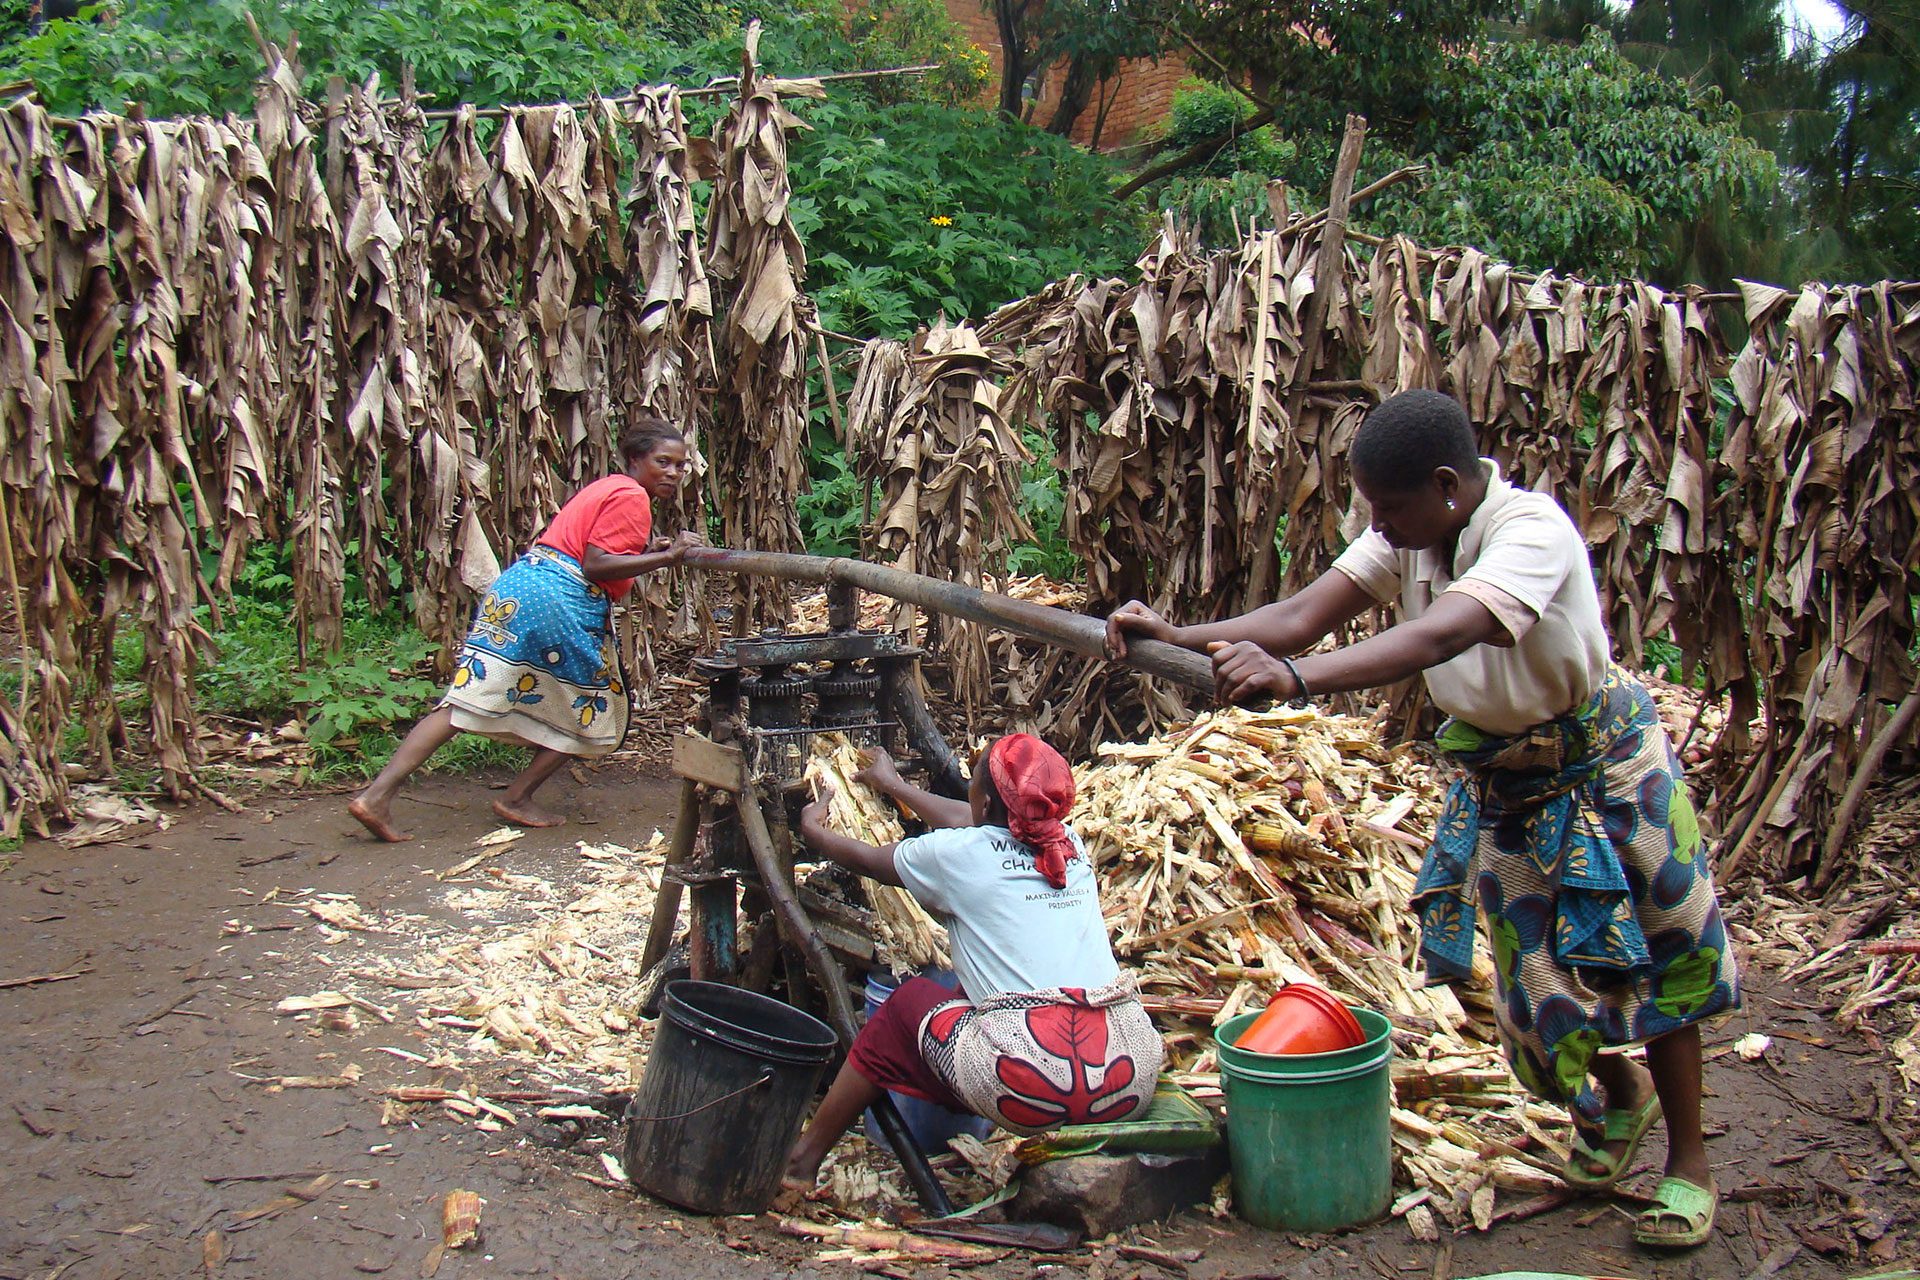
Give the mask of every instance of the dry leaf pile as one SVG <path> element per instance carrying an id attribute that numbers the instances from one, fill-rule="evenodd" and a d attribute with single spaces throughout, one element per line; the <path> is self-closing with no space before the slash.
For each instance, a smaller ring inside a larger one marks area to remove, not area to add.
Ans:
<path id="1" fill-rule="evenodd" d="M 787 133 L 807 127 L 782 104 L 782 96 L 825 97 L 817 80 L 780 80 L 760 74 L 755 60 L 760 26 L 755 21 L 747 32 L 738 100 L 714 133 L 717 172 L 708 212 L 707 265 L 710 275 L 727 289 L 727 304 L 720 335 L 720 388 L 712 436 L 716 474 L 726 478 L 731 497 L 721 507 L 726 545 L 776 551 L 799 551 L 802 540 L 794 503 L 807 486 L 805 447 L 808 416 L 806 364 L 816 328 L 811 301 L 803 292 L 806 252 L 788 215 L 791 190 L 787 169 Z M 736 584 L 737 626 L 757 628 L 782 621 L 782 593 L 745 577 Z"/>
<path id="2" fill-rule="evenodd" d="M 848 448 L 860 476 L 876 485 L 880 496 L 868 537 L 875 556 L 898 568 L 980 588 L 988 576 L 1002 574 L 1014 542 L 1032 537 L 1021 512 L 1021 466 L 1031 458 L 1001 412 L 999 380 L 1006 372 L 969 326 L 940 324 L 916 337 L 903 353 L 893 344 L 878 343 L 865 352 L 850 398 Z M 993 677 L 989 639 L 978 627 L 934 616 L 928 620 L 928 636 L 950 664 L 954 694 L 969 711 L 991 700 Z M 909 607 L 901 606 L 902 625 L 911 625 Z"/>
<path id="3" fill-rule="evenodd" d="M 682 528 L 705 528 L 702 504 L 708 466 L 700 447 L 701 427 L 709 412 L 703 390 L 716 384 L 710 326 L 714 305 L 699 237 L 694 190 L 696 140 L 690 136 L 677 92 L 664 88 L 638 90 L 633 111 L 638 156 L 632 164 L 636 178 L 626 204 L 627 238 L 623 257 L 616 260 L 618 309 L 628 322 L 615 325 L 608 339 L 608 368 L 617 380 L 614 398 L 634 411 L 650 411 L 681 425 L 688 434 L 693 463 L 679 502 Z M 656 634 L 687 642 L 713 633 L 707 592 L 689 580 L 689 571 L 677 568 L 666 574 L 649 574 L 636 583 L 629 608 L 641 614 L 627 630 L 628 668 L 635 688 L 651 691 L 657 678 Z"/>

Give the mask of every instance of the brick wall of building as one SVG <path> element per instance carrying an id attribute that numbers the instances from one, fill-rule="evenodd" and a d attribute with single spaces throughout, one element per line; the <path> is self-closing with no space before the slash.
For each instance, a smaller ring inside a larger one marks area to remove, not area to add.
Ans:
<path id="1" fill-rule="evenodd" d="M 1104 88 L 1113 99 L 1098 146 L 1104 151 L 1140 142 L 1146 130 L 1166 119 L 1175 89 L 1192 74 L 1184 60 L 1172 53 L 1158 62 L 1140 61 L 1125 63 L 1119 76 Z M 979 0 L 945 0 L 949 17 L 964 30 L 969 40 L 990 55 L 995 79 L 988 98 L 997 96 L 1003 51 L 995 18 Z M 1043 128 L 1051 118 L 1067 71 L 1064 63 L 1049 69 L 1041 100 L 1030 118 Z M 1074 140 L 1087 145 L 1100 108 L 1097 95 L 1076 122 Z"/>

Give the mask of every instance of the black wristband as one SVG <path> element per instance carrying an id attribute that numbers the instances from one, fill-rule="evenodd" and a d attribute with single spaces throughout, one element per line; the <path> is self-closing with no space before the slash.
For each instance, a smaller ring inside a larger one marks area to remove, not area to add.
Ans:
<path id="1" fill-rule="evenodd" d="M 1291 658 L 1283 656 L 1278 659 L 1294 680 L 1297 686 L 1295 695 L 1292 700 L 1297 701 L 1312 697 L 1311 691 Z"/>

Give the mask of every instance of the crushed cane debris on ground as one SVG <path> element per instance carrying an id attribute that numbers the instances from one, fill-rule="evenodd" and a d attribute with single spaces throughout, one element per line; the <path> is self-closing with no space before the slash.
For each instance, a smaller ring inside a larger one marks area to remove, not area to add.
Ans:
<path id="1" fill-rule="evenodd" d="M 1295 708 L 1215 711 L 1142 742 L 1105 744 L 1081 769 L 1074 822 L 1094 858 L 1116 953 L 1135 969 L 1169 1047 L 1169 1072 L 1205 1103 L 1221 1104 L 1211 1028 L 1263 1003 L 1280 982 L 1310 978 L 1394 1021 L 1396 1214 L 1421 1241 L 1522 1216 L 1562 1189 L 1567 1116 L 1527 1098 L 1504 1064 L 1491 1019 L 1491 965 L 1483 949 L 1469 984 L 1426 988 L 1415 965 L 1417 928 L 1406 903 L 1446 780 L 1417 746 L 1385 747 L 1375 720 Z M 432 874 L 445 883 L 441 918 L 388 912 L 335 895 L 287 895 L 278 904 L 322 921 L 325 944 L 314 957 L 340 973 L 330 991 L 291 993 L 281 1011 L 337 1030 L 356 1017 L 410 1020 L 422 1040 L 416 1063 L 476 1079 L 506 1070 L 588 1098 L 622 1094 L 643 1067 L 651 1034 L 639 961 L 666 848 L 659 831 L 638 847 L 579 841 L 573 864 L 547 876 L 508 871 L 498 864 L 518 834 L 505 828 L 475 841 L 470 855 Z M 1887 1014 L 1904 1032 L 1890 1047 L 1909 1083 L 1920 1083 L 1920 955 L 1900 941 L 1920 936 L 1920 889 L 1899 856 L 1920 836 L 1920 797 L 1912 790 L 1866 828 L 1857 875 L 1819 907 L 1784 889 L 1753 887 L 1729 907 L 1737 935 L 1751 953 L 1840 1006 L 1840 1021 L 1874 1036 L 1872 1015 Z M 828 1195 L 803 1207 L 812 1218 L 840 1222 L 911 1208 L 914 1200 L 892 1157 L 855 1133 L 839 1146 L 825 1169 Z M 903 833 L 893 806 L 851 779 L 861 761 L 844 737 L 818 734 L 808 775 L 829 799 L 836 828 L 880 844 Z M 905 895 L 868 886 L 882 956 L 902 969 L 942 962 L 945 933 Z M 458 1089 L 389 1091 L 387 1119 L 436 1101 L 450 1116 L 490 1131 L 514 1124 L 513 1104 L 470 1084 Z M 1005 1184 L 1016 1139 L 1002 1137 L 937 1161 L 965 1203 Z M 1663 716 L 1677 737 L 1724 711 L 1666 683 L 1655 687 Z M 1911 1098 L 1887 1099 L 1884 1119 L 1911 1130 Z M 1756 1036 L 1742 1042 L 1759 1059 L 1772 1050 Z"/>

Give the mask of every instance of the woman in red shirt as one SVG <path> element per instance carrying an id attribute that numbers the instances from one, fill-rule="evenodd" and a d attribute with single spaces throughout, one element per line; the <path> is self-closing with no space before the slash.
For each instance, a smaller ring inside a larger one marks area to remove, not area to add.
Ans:
<path id="1" fill-rule="evenodd" d="M 680 563 L 701 538 L 685 531 L 670 543 L 652 538 L 652 501 L 673 499 L 688 465 L 688 448 L 678 428 L 657 418 L 638 421 L 619 442 L 624 471 L 591 483 L 568 501 L 530 550 L 508 567 L 479 605 L 469 634 L 456 659 L 450 688 L 438 707 L 411 730 L 380 774 L 347 806 L 350 813 L 380 840 L 399 843 L 410 838 L 391 823 L 390 804 L 400 785 L 442 745 L 462 730 L 535 748 L 535 757 L 491 807 L 499 817 L 522 826 L 558 826 L 565 820 L 533 804 L 533 794 L 569 757 L 602 755 L 619 747 L 630 711 L 616 656 L 611 604 L 624 597 L 638 575 Z"/>

